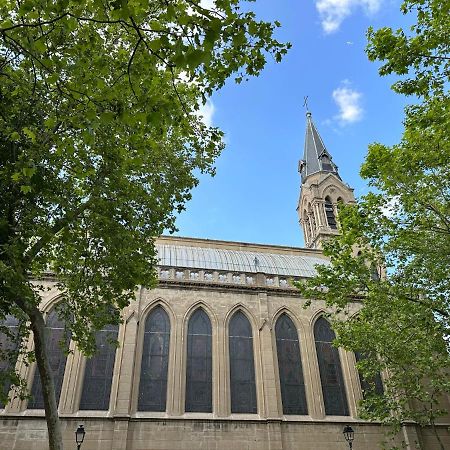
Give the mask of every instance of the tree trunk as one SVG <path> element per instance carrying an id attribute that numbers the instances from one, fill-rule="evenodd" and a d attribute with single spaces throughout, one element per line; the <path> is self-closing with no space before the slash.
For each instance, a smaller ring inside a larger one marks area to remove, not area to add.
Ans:
<path id="1" fill-rule="evenodd" d="M 56 401 L 53 378 L 48 357 L 47 350 L 45 323 L 42 313 L 35 307 L 31 307 L 32 311 L 28 311 L 31 322 L 31 327 L 34 336 L 35 352 L 36 360 L 41 380 L 44 405 L 48 431 L 49 450 L 63 450 L 63 446 L 61 430 L 58 412 L 58 407 Z"/>

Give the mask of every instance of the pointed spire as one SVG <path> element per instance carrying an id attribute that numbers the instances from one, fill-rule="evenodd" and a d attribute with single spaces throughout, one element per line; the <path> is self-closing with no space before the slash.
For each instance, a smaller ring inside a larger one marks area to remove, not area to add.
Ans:
<path id="1" fill-rule="evenodd" d="M 311 113 L 308 111 L 306 114 L 307 121 L 306 128 L 304 154 L 303 160 L 299 161 L 299 171 L 302 178 L 302 182 L 311 174 L 319 172 L 329 172 L 334 173 L 339 179 L 338 169 L 336 165 L 332 162 L 332 158 L 325 146 L 313 122 Z"/>

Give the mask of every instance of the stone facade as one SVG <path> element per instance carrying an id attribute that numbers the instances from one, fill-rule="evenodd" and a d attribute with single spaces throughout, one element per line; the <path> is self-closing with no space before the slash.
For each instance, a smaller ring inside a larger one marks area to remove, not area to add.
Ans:
<path id="1" fill-rule="evenodd" d="M 66 365 L 59 406 L 67 449 L 73 445 L 73 433 L 78 423 L 83 423 L 88 431 L 82 450 L 219 449 L 235 450 L 254 449 L 280 450 L 307 449 L 346 449 L 342 433 L 343 424 L 351 424 L 356 431 L 355 448 L 377 449 L 384 438 L 382 427 L 358 420 L 357 405 L 362 396 L 354 355 L 339 349 L 349 411 L 349 416 L 326 416 L 313 331 L 314 322 L 326 311 L 320 301 L 305 308 L 305 302 L 292 285 L 293 278 L 270 273 L 211 270 L 199 263 L 197 268 L 160 266 L 160 285 L 155 289 L 136 292 L 136 298 L 123 313 L 124 321 L 119 330 L 120 346 L 116 352 L 109 411 L 79 411 L 85 359 L 71 342 Z M 171 330 L 166 412 L 137 412 L 137 405 L 145 319 L 158 304 L 169 314 Z M 204 308 L 212 323 L 213 390 L 212 413 L 186 413 L 184 408 L 186 371 L 186 337 L 188 319 L 197 308 Z M 228 326 L 231 316 L 240 309 L 249 320 L 252 328 L 257 400 L 257 414 L 232 414 L 230 404 L 230 376 L 228 342 Z M 274 327 L 278 317 L 285 312 L 294 323 L 298 333 L 308 409 L 307 416 L 283 415 Z M 15 399 L 2 412 L 3 425 L 0 430 L 0 449 L 29 450 L 42 450 L 47 448 L 45 423 L 42 410 L 28 410 L 26 401 Z M 207 249 L 226 249 L 238 257 L 243 250 L 264 256 L 275 255 L 289 257 L 322 257 L 319 251 L 282 247 L 177 238 L 160 238 L 159 245 Z M 415 449 L 415 441 L 427 443 L 420 448 L 439 449 L 433 438 L 427 435 L 419 436 L 413 426 L 409 431 L 397 438 L 399 443 L 406 437 L 410 443 L 407 448 Z M 42 302 L 43 311 L 49 311 L 61 297 L 50 279 L 44 281 L 51 288 Z M 27 367 L 18 363 L 22 374 L 32 383 L 35 369 L 34 365 Z M 448 433 L 441 427 L 442 437 L 450 444 Z M 350 312 L 356 312 L 359 306 L 355 304 Z M 191 277 L 190 272 L 197 272 L 197 276 Z M 205 280 L 205 273 L 212 274 Z M 219 273 L 226 275 L 219 279 Z"/>

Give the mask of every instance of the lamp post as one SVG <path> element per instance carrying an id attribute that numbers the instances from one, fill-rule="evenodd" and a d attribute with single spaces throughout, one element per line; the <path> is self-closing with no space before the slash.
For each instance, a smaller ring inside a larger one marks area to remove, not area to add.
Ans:
<path id="1" fill-rule="evenodd" d="M 353 447 L 352 448 L 352 443 L 354 439 L 354 430 L 348 425 L 346 425 L 343 430 L 343 434 L 345 438 L 349 445 L 349 449 L 351 450 Z"/>
<path id="2" fill-rule="evenodd" d="M 84 438 L 86 433 L 83 425 L 79 425 L 79 426 L 75 432 L 75 437 L 77 446 L 77 450 L 80 450 L 81 446 L 82 442 L 83 444 Z"/>

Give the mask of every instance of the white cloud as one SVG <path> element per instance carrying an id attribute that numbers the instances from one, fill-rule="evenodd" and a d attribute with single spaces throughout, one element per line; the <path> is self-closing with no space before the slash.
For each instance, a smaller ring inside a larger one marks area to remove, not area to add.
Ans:
<path id="1" fill-rule="evenodd" d="M 202 8 L 211 9 L 209 10 L 215 9 L 215 4 L 214 0 L 201 0 L 200 2 L 200 6 L 204 7 Z"/>
<path id="2" fill-rule="evenodd" d="M 379 10 L 383 0 L 316 0 L 316 7 L 321 18 L 321 23 L 323 28 L 326 33 L 331 33 L 337 31 L 344 20 L 358 8 L 362 8 L 366 14 L 374 14 Z"/>
<path id="3" fill-rule="evenodd" d="M 197 114 L 205 124 L 209 127 L 213 126 L 213 116 L 215 111 L 215 107 L 213 103 L 209 98 L 206 103 L 200 106 L 200 108 L 197 113 Z"/>
<path id="4" fill-rule="evenodd" d="M 381 207 L 381 213 L 386 217 L 390 219 L 394 218 L 399 212 L 401 209 L 400 200 L 399 196 L 394 196 L 387 200 L 385 204 Z"/>
<path id="5" fill-rule="evenodd" d="M 363 113 L 363 109 L 360 103 L 362 98 L 362 94 L 348 86 L 350 82 L 344 81 L 342 86 L 335 89 L 331 95 L 339 108 L 339 112 L 336 117 L 342 124 L 346 124 L 356 122 L 362 119 Z"/>

